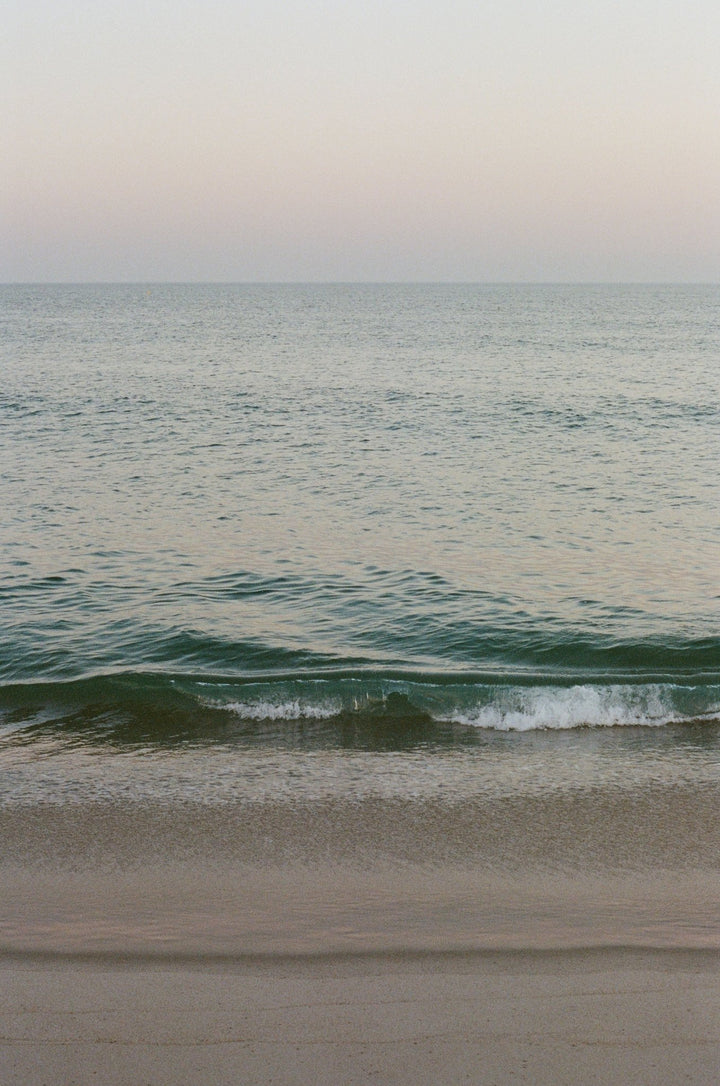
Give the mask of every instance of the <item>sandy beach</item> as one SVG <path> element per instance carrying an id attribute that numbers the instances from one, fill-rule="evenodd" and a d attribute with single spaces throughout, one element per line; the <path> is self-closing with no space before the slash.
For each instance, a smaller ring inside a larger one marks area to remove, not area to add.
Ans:
<path id="1" fill-rule="evenodd" d="M 572 951 L 285 956 L 226 959 L 172 959 L 113 956 L 5 956 L 0 964 L 2 1021 L 0 1079 L 6 1083 L 85 1084 L 176 1086 L 199 1083 L 350 1084 L 524 1083 L 531 1084 L 624 1083 L 651 1084 L 716 1082 L 720 1071 L 720 956 L 714 952 L 605 949 Z"/>
<path id="2" fill-rule="evenodd" d="M 0 950 L 0 1082 L 66 1086 L 93 1082 L 184 1086 L 199 1082 L 267 1084 L 440 1083 L 712 1083 L 720 1074 L 720 951 L 717 920 L 718 885 L 712 790 L 672 794 L 652 789 L 645 794 L 572 797 L 572 820 L 560 799 L 445 805 L 434 802 L 236 805 L 181 808 L 143 803 L 10 807 L 0 812 L 2 943 Z M 663 817 L 672 821 L 673 835 L 663 833 Z"/>

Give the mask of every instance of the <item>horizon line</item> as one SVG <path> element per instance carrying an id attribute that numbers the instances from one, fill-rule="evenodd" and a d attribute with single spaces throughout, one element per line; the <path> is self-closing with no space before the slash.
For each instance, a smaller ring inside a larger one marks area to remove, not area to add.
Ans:
<path id="1" fill-rule="evenodd" d="M 0 280 L 0 286 L 211 286 L 479 286 L 716 286 L 720 285 L 720 280 L 670 279 L 644 280 L 638 279 L 617 280 L 613 279 L 392 279 L 184 279 L 64 279 L 60 280 L 40 279 L 19 279 L 15 280 Z"/>

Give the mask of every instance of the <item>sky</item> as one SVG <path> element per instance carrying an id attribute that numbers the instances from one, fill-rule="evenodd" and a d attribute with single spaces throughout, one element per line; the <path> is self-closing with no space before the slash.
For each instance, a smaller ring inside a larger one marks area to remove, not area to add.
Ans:
<path id="1" fill-rule="evenodd" d="M 0 46 L 0 147 L 0 281 L 720 281 L 720 4 L 711 0 L 395 0 L 4 0 Z"/>

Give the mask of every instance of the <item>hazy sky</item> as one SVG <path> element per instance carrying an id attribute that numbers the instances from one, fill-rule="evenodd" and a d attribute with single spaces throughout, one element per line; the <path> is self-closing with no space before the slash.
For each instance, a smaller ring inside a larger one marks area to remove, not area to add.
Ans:
<path id="1" fill-rule="evenodd" d="M 720 280 L 720 4 L 711 0 L 414 0 L 202 0 L 5 0 L 0 41 L 0 146 L 0 280 Z"/>

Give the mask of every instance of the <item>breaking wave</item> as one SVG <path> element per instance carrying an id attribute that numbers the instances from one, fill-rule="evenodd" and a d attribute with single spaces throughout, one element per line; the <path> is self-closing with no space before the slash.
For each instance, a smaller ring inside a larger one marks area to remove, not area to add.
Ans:
<path id="1" fill-rule="evenodd" d="M 242 682 L 234 679 L 131 673 L 100 676 L 71 682 L 6 685 L 0 689 L 0 742 L 28 742 L 40 735 L 137 745 L 258 741 L 269 736 L 291 742 L 298 727 L 303 730 L 303 742 L 312 742 L 314 728 L 324 744 L 335 741 L 350 742 L 360 734 L 364 744 L 382 748 L 394 740 L 426 742 L 451 730 L 461 738 L 481 731 L 520 732 L 615 727 L 660 727 L 668 725 L 720 722 L 720 676 L 709 676 L 707 682 L 557 682 L 537 674 L 518 678 L 383 674 L 378 672 L 311 677 L 289 676 Z"/>

